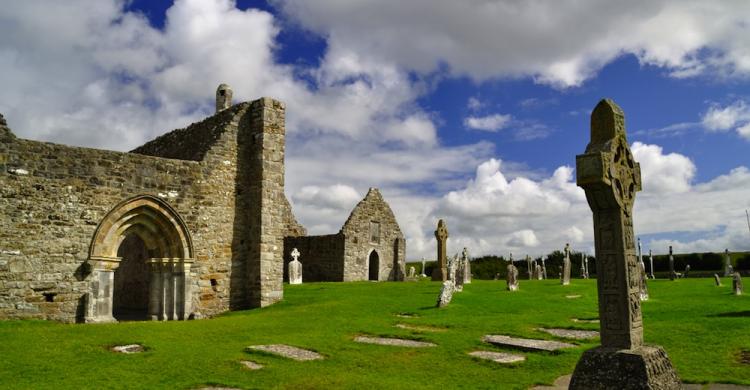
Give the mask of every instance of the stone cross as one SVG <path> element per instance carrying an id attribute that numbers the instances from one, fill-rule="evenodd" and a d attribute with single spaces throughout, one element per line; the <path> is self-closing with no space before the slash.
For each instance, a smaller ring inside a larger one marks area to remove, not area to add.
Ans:
<path id="1" fill-rule="evenodd" d="M 674 266 L 673 250 L 671 244 L 669 247 L 669 275 L 670 281 L 672 281 L 677 278 L 676 277 L 676 272 Z"/>
<path id="2" fill-rule="evenodd" d="M 410 266 L 407 277 L 411 279 L 415 278 L 415 268 L 414 266 Z"/>
<path id="3" fill-rule="evenodd" d="M 298 260 L 300 253 L 297 248 L 293 248 L 291 253 L 292 261 L 288 264 L 289 284 L 302 284 L 302 264 Z"/>
<path id="4" fill-rule="evenodd" d="M 447 246 L 448 232 L 446 224 L 441 218 L 438 222 L 436 231 L 434 232 L 437 242 L 437 263 L 435 268 L 432 273 L 432 281 L 444 281 L 448 279 L 447 264 L 447 256 L 446 252 Z"/>
<path id="5" fill-rule="evenodd" d="M 507 266 L 507 273 L 506 277 L 507 287 L 506 287 L 508 291 L 517 291 L 519 286 L 518 279 L 518 270 L 511 261 Z"/>
<path id="6" fill-rule="evenodd" d="M 561 285 L 569 285 L 570 283 L 571 266 L 570 255 L 570 248 L 569 243 L 566 243 L 564 250 L 563 269 L 562 274 Z"/>
<path id="7" fill-rule="evenodd" d="M 651 279 L 655 279 L 654 271 L 653 258 L 652 251 L 650 248 L 649 252 L 650 268 L 650 275 Z"/>
<path id="8" fill-rule="evenodd" d="M 425 270 L 425 259 L 423 256 L 422 261 L 421 275 L 419 276 L 426 277 Z"/>
<path id="9" fill-rule="evenodd" d="M 543 279 L 547 279 L 547 273 L 545 261 L 546 260 L 546 256 L 544 256 L 541 258 L 542 266 L 542 275 Z"/>
<path id="10" fill-rule="evenodd" d="M 624 115 L 620 107 L 610 100 L 602 100 L 591 113 L 591 138 L 584 154 L 576 156 L 577 184 L 584 189 L 588 203 L 593 213 L 594 230 L 601 346 L 584 352 L 576 367 L 571 380 L 569 389 L 629 388 L 681 389 L 681 384 L 664 350 L 657 346 L 645 346 L 643 342 L 643 327 L 639 284 L 640 272 L 636 256 L 633 229 L 633 208 L 636 192 L 641 190 L 640 166 L 634 159 L 627 143 L 624 122 Z"/>
<path id="11" fill-rule="evenodd" d="M 729 249 L 725 249 L 724 258 L 724 276 L 726 277 L 730 276 L 731 272 L 730 271 L 731 265 L 730 256 L 728 250 Z"/>
<path id="12" fill-rule="evenodd" d="M 586 256 L 584 256 L 585 271 L 586 279 L 588 279 L 590 277 L 588 263 L 588 257 Z"/>
<path id="13" fill-rule="evenodd" d="M 741 277 L 739 272 L 734 272 L 733 277 L 733 294 L 736 295 L 742 295 L 743 291 L 743 287 Z"/>
<path id="14" fill-rule="evenodd" d="M 541 265 L 537 264 L 535 265 L 535 269 L 536 279 L 538 280 L 542 280 L 543 278 L 543 273 Z"/>

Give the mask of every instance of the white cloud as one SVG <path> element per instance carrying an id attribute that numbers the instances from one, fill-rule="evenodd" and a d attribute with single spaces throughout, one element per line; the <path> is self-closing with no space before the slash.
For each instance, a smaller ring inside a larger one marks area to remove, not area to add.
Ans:
<path id="1" fill-rule="evenodd" d="M 738 100 L 724 108 L 717 104 L 712 104 L 702 118 L 702 124 L 708 130 L 714 132 L 724 132 L 734 129 L 741 137 L 750 141 L 750 108 L 744 100 Z"/>
<path id="2" fill-rule="evenodd" d="M 464 124 L 465 126 L 472 129 L 493 132 L 495 132 L 507 126 L 511 122 L 512 118 L 510 115 L 504 114 L 494 114 L 480 117 L 470 116 L 464 119 Z"/>
<path id="3" fill-rule="evenodd" d="M 614 0 L 571 0 L 548 2 L 458 2 L 450 0 L 412 0 L 407 3 L 370 0 L 343 2 L 336 0 L 307 1 L 301 0 L 276 0 L 275 2 L 290 18 L 334 43 L 370 58 L 386 58 L 402 67 L 424 74 L 438 71 L 444 65 L 452 75 L 467 76 L 480 81 L 502 77 L 532 77 L 539 82 L 560 87 L 577 86 L 595 74 L 605 65 L 621 55 L 633 54 L 641 63 L 665 68 L 672 76 L 681 78 L 707 74 L 718 74 L 724 77 L 747 77 L 750 73 L 750 44 L 747 39 L 747 17 L 750 13 L 750 3 L 741 1 L 727 2 L 644 0 L 626 3 Z"/>
<path id="4" fill-rule="evenodd" d="M 537 247 L 540 243 L 533 230 L 529 229 L 522 230 L 511 233 L 506 243 L 512 247 Z"/>
<path id="5" fill-rule="evenodd" d="M 641 166 L 642 185 L 644 193 L 660 194 L 673 192 L 677 193 L 689 191 L 691 181 L 695 174 L 696 168 L 692 161 L 683 155 L 675 153 L 664 154 L 662 147 L 655 145 L 649 145 L 638 142 L 634 142 L 631 149 L 635 160 L 639 162 Z"/>
<path id="6" fill-rule="evenodd" d="M 473 111 L 476 111 L 485 107 L 487 103 L 483 103 L 482 101 L 475 97 L 470 97 L 468 100 L 467 104 L 467 108 L 468 108 Z"/>

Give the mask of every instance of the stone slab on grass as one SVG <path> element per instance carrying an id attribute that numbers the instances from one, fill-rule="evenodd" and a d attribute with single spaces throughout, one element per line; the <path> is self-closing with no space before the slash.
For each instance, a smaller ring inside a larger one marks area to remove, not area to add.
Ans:
<path id="1" fill-rule="evenodd" d="M 239 362 L 246 368 L 252 370 L 258 370 L 263 368 L 264 366 L 255 362 L 251 361 L 246 361 L 244 360 Z"/>
<path id="2" fill-rule="evenodd" d="M 436 327 L 423 325 L 415 325 L 399 323 L 399 324 L 393 325 L 398 328 L 409 330 L 420 332 L 443 332 L 448 329 Z"/>
<path id="3" fill-rule="evenodd" d="M 282 344 L 274 344 L 270 345 L 255 345 L 247 347 L 248 350 L 253 350 L 265 352 L 277 355 L 283 357 L 299 361 L 306 361 L 324 359 L 323 355 L 313 351 Z"/>
<path id="4" fill-rule="evenodd" d="M 467 354 L 475 357 L 496 362 L 496 363 L 507 364 L 519 362 L 526 360 L 525 356 L 521 355 L 507 353 L 487 351 L 474 351 Z"/>
<path id="5" fill-rule="evenodd" d="M 354 340 L 355 342 L 362 343 L 384 345 L 392 346 L 415 347 L 415 348 L 432 347 L 437 345 L 433 343 L 412 340 L 393 338 L 374 337 L 364 336 L 357 336 Z"/>
<path id="6" fill-rule="evenodd" d="M 486 342 L 499 346 L 508 347 L 512 347 L 520 349 L 535 351 L 546 351 L 550 352 L 566 348 L 573 348 L 577 345 L 555 341 L 534 339 L 528 339 L 518 338 L 502 335 L 487 335 L 482 339 Z"/>
<path id="7" fill-rule="evenodd" d="M 581 295 L 566 295 L 565 297 L 569 299 L 576 299 L 581 297 Z"/>
<path id="8" fill-rule="evenodd" d="M 585 319 L 573 318 L 572 321 L 578 323 L 587 323 L 598 324 L 601 322 L 597 319 Z"/>
<path id="9" fill-rule="evenodd" d="M 144 351 L 145 349 L 142 345 L 138 344 L 131 344 L 127 345 L 115 346 L 111 347 L 112 352 L 127 354 L 139 353 Z"/>
<path id="10" fill-rule="evenodd" d="M 567 390 L 569 386 L 572 376 L 572 374 L 568 374 L 557 378 L 554 382 L 552 386 L 536 386 L 531 388 L 530 390 Z"/>
<path id="11" fill-rule="evenodd" d="M 538 331 L 541 331 L 558 337 L 574 339 L 583 340 L 599 337 L 599 332 L 595 331 L 585 330 L 563 329 L 557 328 L 537 328 Z"/>

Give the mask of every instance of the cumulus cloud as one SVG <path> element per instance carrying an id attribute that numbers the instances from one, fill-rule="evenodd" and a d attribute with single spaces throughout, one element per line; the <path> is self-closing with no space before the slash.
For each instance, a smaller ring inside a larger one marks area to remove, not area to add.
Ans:
<path id="1" fill-rule="evenodd" d="M 706 74 L 718 74 L 724 77 L 747 77 L 750 73 L 750 45 L 747 40 L 746 16 L 750 14 L 750 2 L 666 1 L 641 0 L 634 2 L 587 0 L 572 0 L 549 2 L 457 2 L 450 0 L 414 0 L 407 3 L 372 0 L 349 2 L 326 0 L 312 2 L 301 0 L 275 0 L 276 4 L 293 20 L 333 42 L 370 58 L 387 58 L 405 68 L 421 73 L 435 72 L 445 65 L 451 74 L 470 77 L 480 81 L 502 77 L 533 77 L 539 82 L 563 88 L 580 85 L 614 59 L 625 54 L 635 55 L 641 63 L 665 68 L 674 77 L 683 78 Z"/>
<path id="2" fill-rule="evenodd" d="M 480 117 L 472 116 L 465 118 L 464 123 L 465 126 L 471 129 L 493 132 L 495 132 L 507 126 L 510 122 L 512 118 L 509 114 L 494 114 Z"/>
<path id="3" fill-rule="evenodd" d="M 692 161 L 683 155 L 675 153 L 664 154 L 662 147 L 655 145 L 649 145 L 639 142 L 635 142 L 632 146 L 631 150 L 636 161 L 640 162 L 641 170 L 643 192 L 651 194 L 660 194 L 673 192 L 677 193 L 689 191 L 691 181 L 695 174 L 696 168 Z"/>
<path id="4" fill-rule="evenodd" d="M 712 104 L 702 118 L 702 124 L 708 131 L 717 132 L 724 132 L 734 130 L 743 138 L 750 141 L 750 106 L 743 100 L 738 100 L 733 103 L 724 107 L 717 104 Z"/>

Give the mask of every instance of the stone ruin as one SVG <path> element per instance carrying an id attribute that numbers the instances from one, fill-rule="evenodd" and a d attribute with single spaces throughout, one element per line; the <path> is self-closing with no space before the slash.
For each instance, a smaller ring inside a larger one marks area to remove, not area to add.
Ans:
<path id="1" fill-rule="evenodd" d="M 0 279 L 14 283 L 0 283 L 0 318 L 34 318 L 73 322 L 107 322 L 125 319 L 179 320 L 211 316 L 229 310 L 268 306 L 282 299 L 285 264 L 294 245 L 286 245 L 287 239 L 306 235 L 306 229 L 297 222 L 284 192 L 285 104 L 269 97 L 233 105 L 231 88 L 223 84 L 216 90 L 216 113 L 195 124 L 167 133 L 127 153 L 59 145 L 16 138 L 0 115 L 0 185 L 4 198 L 0 228 L 4 237 L 0 251 Z M 348 275 L 367 280 L 369 259 L 380 255 L 378 279 L 399 279 L 406 242 L 387 216 L 372 228 L 372 217 L 387 214 L 377 191 L 370 191 L 368 209 L 356 215 L 364 220 L 346 225 L 353 230 L 344 232 L 352 244 L 337 241 L 330 246 L 347 245 L 339 261 L 357 265 Z M 306 254 L 306 274 L 314 259 Z"/>
<path id="2" fill-rule="evenodd" d="M 624 115 L 620 107 L 610 100 L 602 100 L 591 113 L 591 139 L 584 154 L 576 156 L 577 184 L 584 189 L 588 203 L 593 213 L 597 270 L 597 284 L 601 338 L 601 346 L 584 352 L 576 367 L 571 380 L 570 389 L 621 389 L 632 388 L 681 389 L 681 384 L 665 351 L 660 346 L 644 345 L 641 303 L 639 295 L 640 273 L 635 251 L 632 211 L 636 192 L 641 189 L 640 166 L 633 158 L 627 143 L 624 122 Z"/>

